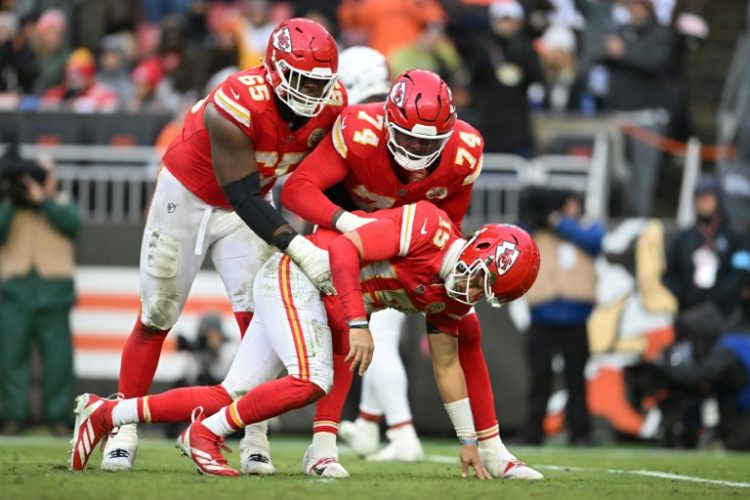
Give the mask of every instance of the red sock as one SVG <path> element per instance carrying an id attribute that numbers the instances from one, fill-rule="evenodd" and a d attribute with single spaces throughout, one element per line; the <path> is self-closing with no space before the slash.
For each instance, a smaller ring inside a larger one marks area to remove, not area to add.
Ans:
<path id="1" fill-rule="evenodd" d="M 334 376 L 333 385 L 329 393 L 318 401 L 316 408 L 316 413 L 313 426 L 313 432 L 327 432 L 337 434 L 343 408 L 353 379 L 353 375 L 345 361 L 346 354 L 338 354 L 334 352 L 333 357 Z"/>
<path id="2" fill-rule="evenodd" d="M 381 422 L 383 415 L 376 415 L 365 412 L 361 410 L 360 409 L 358 417 L 366 421 L 377 423 Z"/>
<path id="3" fill-rule="evenodd" d="M 485 358 L 481 346 L 481 328 L 476 314 L 470 314 L 461 319 L 459 326 L 459 359 L 465 378 L 476 430 L 480 440 L 488 439 L 499 434 L 494 404 L 494 397 Z"/>
<path id="4" fill-rule="evenodd" d="M 186 387 L 171 390 L 155 395 L 139 398 L 138 405 L 138 412 L 139 420 L 149 422 L 185 422 L 190 420 L 192 411 L 195 407 L 202 406 L 206 416 L 210 416 L 233 402 L 232 399 L 221 384 L 211 386 Z"/>
<path id="5" fill-rule="evenodd" d="M 124 346 L 122 354 L 118 387 L 118 392 L 124 394 L 125 398 L 139 397 L 147 394 L 157 368 L 164 340 L 170 330 L 155 330 L 149 329 L 142 323 L 140 314 Z"/>
<path id="6" fill-rule="evenodd" d="M 224 409 L 224 417 L 231 427 L 239 430 L 249 424 L 262 421 L 272 417 L 280 415 L 290 410 L 302 407 L 322 397 L 325 393 L 320 387 L 309 381 L 300 379 L 290 376 L 261 384 Z"/>
<path id="7" fill-rule="evenodd" d="M 252 319 L 254 313 L 250 312 L 241 312 L 235 311 L 234 314 L 235 317 L 240 330 L 241 339 L 243 338 Z"/>

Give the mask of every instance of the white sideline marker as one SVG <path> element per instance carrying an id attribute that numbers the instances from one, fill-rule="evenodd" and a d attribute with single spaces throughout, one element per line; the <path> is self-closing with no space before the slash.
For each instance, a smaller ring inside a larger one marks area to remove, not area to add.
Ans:
<path id="1" fill-rule="evenodd" d="M 622 474 L 628 474 L 651 477 L 692 482 L 714 484 L 722 486 L 741 488 L 750 488 L 750 483 L 708 479 L 697 477 L 642 469 L 638 470 L 604 469 L 571 466 L 549 465 L 535 465 L 533 467 L 541 469 L 560 471 L 586 471 L 597 472 L 604 471 L 609 473 Z M 439 455 L 426 455 L 425 460 L 433 463 L 450 464 L 458 464 L 459 460 L 454 457 Z"/>

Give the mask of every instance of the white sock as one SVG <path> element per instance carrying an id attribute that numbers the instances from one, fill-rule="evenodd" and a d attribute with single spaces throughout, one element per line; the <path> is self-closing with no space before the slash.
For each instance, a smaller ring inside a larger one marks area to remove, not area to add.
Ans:
<path id="1" fill-rule="evenodd" d="M 203 420 L 202 424 L 213 433 L 217 436 L 222 437 L 230 435 L 238 429 L 232 427 L 226 418 L 226 409 L 221 409 L 221 410 Z"/>
<path id="2" fill-rule="evenodd" d="M 117 402 L 112 411 L 113 426 L 118 427 L 122 425 L 135 423 L 139 423 L 138 414 L 138 398 L 133 398 L 131 399 L 125 399 Z"/>
<path id="3" fill-rule="evenodd" d="M 315 432 L 313 435 L 313 439 L 312 443 L 317 456 L 329 456 L 338 457 L 338 452 L 336 438 L 336 434 L 325 432 Z"/>
<path id="4" fill-rule="evenodd" d="M 491 450 L 495 453 L 499 454 L 500 458 L 504 460 L 512 460 L 516 458 L 506 447 L 499 436 L 493 437 L 479 442 L 479 449 L 487 449 Z"/>
<path id="5" fill-rule="evenodd" d="M 377 348 L 373 355 L 371 363 L 362 381 L 363 389 L 361 406 L 368 413 L 376 414 L 384 413 L 387 425 L 391 426 L 413 420 L 408 398 L 408 385 L 406 371 L 399 352 L 399 340 L 407 319 L 403 313 L 391 309 L 383 311 L 379 311 L 372 315 L 369 326 Z M 371 411 L 377 409 L 382 411 Z"/>

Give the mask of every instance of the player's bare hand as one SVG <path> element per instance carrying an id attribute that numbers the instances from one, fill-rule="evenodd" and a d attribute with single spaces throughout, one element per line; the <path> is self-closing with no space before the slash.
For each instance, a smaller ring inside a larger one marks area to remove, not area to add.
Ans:
<path id="1" fill-rule="evenodd" d="M 368 368 L 373 356 L 374 344 L 370 331 L 366 328 L 354 328 L 349 330 L 349 337 L 350 349 L 344 361 L 350 366 L 350 370 L 353 371 L 359 366 L 358 372 L 361 377 Z"/>
<path id="2" fill-rule="evenodd" d="M 482 464 L 476 445 L 463 445 L 460 452 L 461 470 L 461 478 L 467 478 L 468 476 L 469 467 L 474 468 L 475 476 L 479 479 L 491 479 L 491 476 Z"/>

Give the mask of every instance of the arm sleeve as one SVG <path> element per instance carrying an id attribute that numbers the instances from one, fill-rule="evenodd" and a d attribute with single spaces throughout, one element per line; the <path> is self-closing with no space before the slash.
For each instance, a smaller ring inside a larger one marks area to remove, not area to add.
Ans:
<path id="1" fill-rule="evenodd" d="M 360 255 L 354 243 L 344 235 L 337 237 L 328 247 L 332 277 L 335 288 L 346 318 L 350 320 L 367 316 L 363 299 L 359 274 L 361 261 L 373 261 L 384 260 L 395 255 L 398 251 L 398 229 L 394 221 L 390 219 L 383 219 L 364 226 L 356 231 L 362 243 L 362 255 Z"/>
<path id="2" fill-rule="evenodd" d="M 563 238 L 569 240 L 582 248 L 591 255 L 596 256 L 600 251 L 603 238 L 605 233 L 604 228 L 601 224 L 595 223 L 584 225 L 579 221 L 568 217 L 562 217 L 556 228 L 557 233 Z"/>
<path id="3" fill-rule="evenodd" d="M 66 203 L 61 203 L 51 198 L 46 200 L 42 204 L 42 209 L 45 215 L 55 228 L 62 233 L 71 238 L 75 237 L 82 223 L 82 219 L 77 207 L 71 200 Z"/>
<path id="4" fill-rule="evenodd" d="M 287 179 L 281 194 L 281 204 L 293 213 L 310 222 L 326 228 L 332 228 L 332 218 L 340 208 L 329 200 L 322 192 L 344 179 L 348 170 L 346 162 L 334 148 L 331 134 L 328 135 Z"/>

